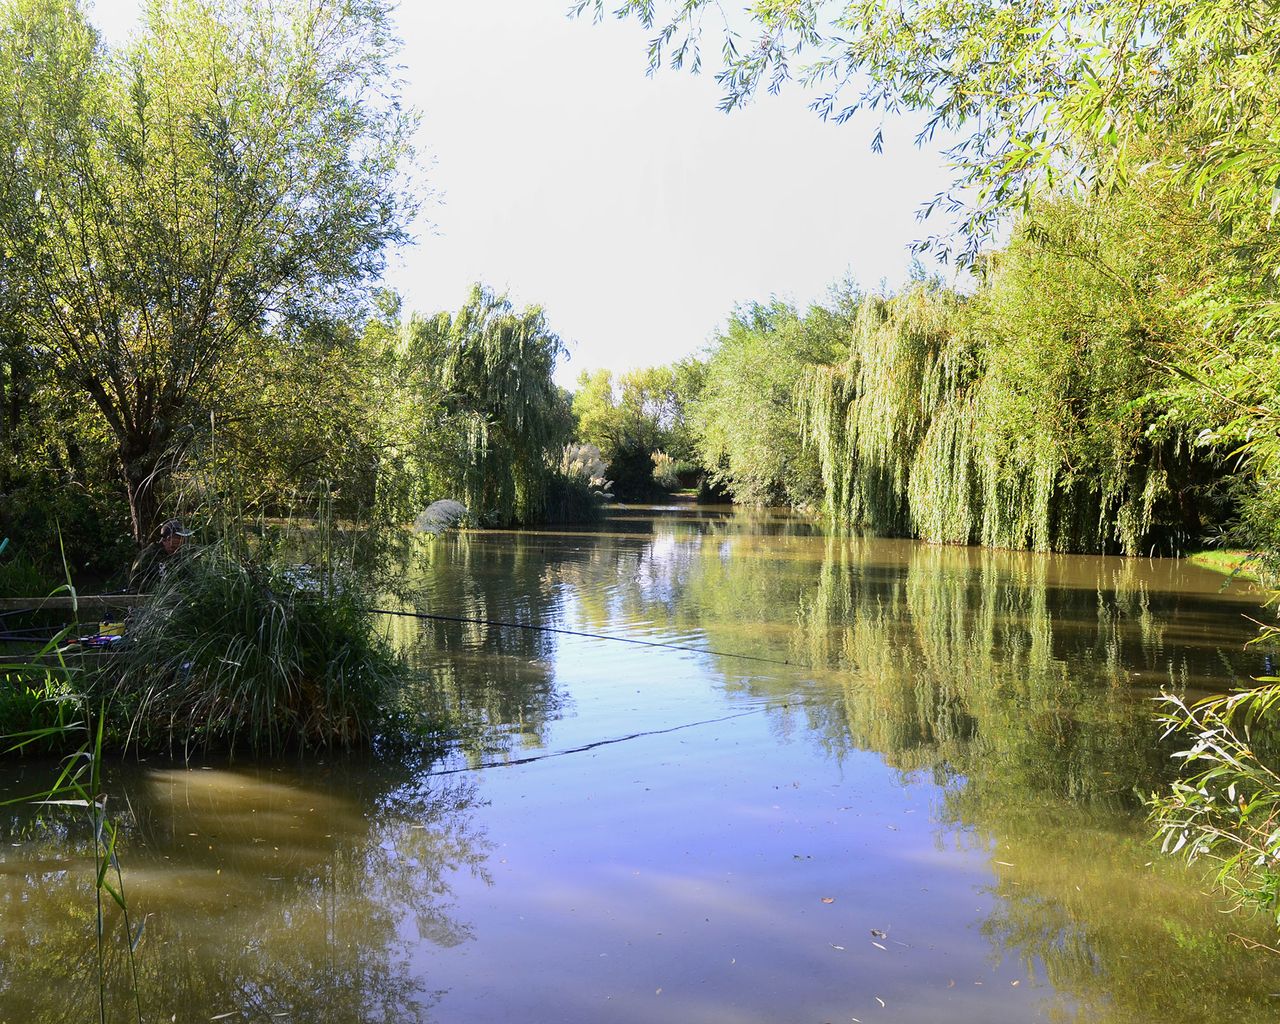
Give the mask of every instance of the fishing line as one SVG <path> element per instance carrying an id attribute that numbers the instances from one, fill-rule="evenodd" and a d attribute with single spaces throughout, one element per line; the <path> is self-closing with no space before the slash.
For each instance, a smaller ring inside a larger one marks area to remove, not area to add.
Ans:
<path id="1" fill-rule="evenodd" d="M 677 644 L 575 630 L 534 624 L 387 609 L 369 608 L 365 610 L 372 613 L 436 621 L 483 625 L 559 634 L 657 648 L 743 660 L 814 671 L 820 671 L 813 666 L 804 663 L 734 652 L 726 652 Z"/>
<path id="2" fill-rule="evenodd" d="M 631 741 L 637 739 L 668 734 L 701 726 L 719 723 L 745 717 L 780 708 L 787 710 L 810 703 L 812 701 L 798 701 L 784 704 L 765 704 L 743 711 L 714 718 L 658 729 L 650 730 L 592 742 L 576 747 L 505 761 L 448 769 L 427 773 L 427 777 L 434 777 L 475 772 L 524 765 L 558 757 L 585 752 L 602 747 Z"/>

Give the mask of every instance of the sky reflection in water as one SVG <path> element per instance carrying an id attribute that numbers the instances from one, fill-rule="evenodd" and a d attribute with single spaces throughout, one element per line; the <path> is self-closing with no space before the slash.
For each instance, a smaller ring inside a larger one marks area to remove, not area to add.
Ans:
<path id="1" fill-rule="evenodd" d="M 1223 917 L 1198 891 L 1204 885 L 1146 845 L 1140 801 L 1167 769 L 1148 699 L 1163 686 L 1196 693 L 1225 688 L 1261 671 L 1264 652 L 1243 649 L 1257 597 L 1197 568 L 1138 560 L 1048 557 L 825 535 L 785 513 L 622 509 L 596 531 L 464 534 L 422 546 L 406 565 L 406 609 L 550 625 L 787 661 L 786 665 L 471 624 L 395 619 L 387 626 L 423 672 L 406 703 L 446 707 L 463 725 L 456 747 L 435 764 L 394 757 L 281 767 L 139 765 L 112 771 L 112 801 L 129 835 L 123 857 L 132 912 L 148 919 L 140 960 L 146 1019 L 353 1021 L 1031 1021 L 1274 1021 L 1274 956 L 1244 950 L 1231 933 L 1267 938 L 1256 924 Z M 93 1015 L 91 869 L 80 824 L 24 809 L 4 823 L 0 860 L 0 1021 L 85 1020 Z M 113 1008 L 126 1011 L 119 949 L 113 950 Z"/>

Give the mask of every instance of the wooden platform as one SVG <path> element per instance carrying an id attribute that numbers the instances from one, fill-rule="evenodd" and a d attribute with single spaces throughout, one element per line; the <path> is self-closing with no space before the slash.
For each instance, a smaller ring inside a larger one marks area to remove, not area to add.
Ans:
<path id="1" fill-rule="evenodd" d="M 126 610 L 146 600 L 149 595 L 134 594 L 80 595 L 75 598 L 64 594 L 53 596 L 22 598 L 0 598 L 0 613 L 12 611 L 37 610 L 45 611 L 52 610 L 71 611 L 76 608 L 78 615 L 98 616 L 105 611 L 119 611 Z"/>

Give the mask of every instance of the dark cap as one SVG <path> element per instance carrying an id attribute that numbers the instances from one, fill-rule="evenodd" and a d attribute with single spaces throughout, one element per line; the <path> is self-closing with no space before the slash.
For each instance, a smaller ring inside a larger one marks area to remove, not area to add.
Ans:
<path id="1" fill-rule="evenodd" d="M 182 537 L 184 538 L 192 536 L 192 531 L 185 529 L 181 521 L 177 518 L 166 521 L 160 528 L 159 534 L 162 539 L 172 536 Z"/>

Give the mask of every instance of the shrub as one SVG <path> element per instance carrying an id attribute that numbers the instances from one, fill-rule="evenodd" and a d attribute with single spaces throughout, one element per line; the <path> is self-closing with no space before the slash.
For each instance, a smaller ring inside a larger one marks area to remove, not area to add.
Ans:
<path id="1" fill-rule="evenodd" d="M 676 462 L 672 457 L 661 451 L 656 451 L 651 456 L 653 464 L 653 479 L 656 484 L 669 491 L 677 489 L 680 485 L 679 477 Z"/>
<path id="2" fill-rule="evenodd" d="M 372 614 L 362 606 L 357 592 L 335 573 L 326 570 L 321 581 L 308 567 L 257 564 L 233 556 L 226 547 L 217 546 L 194 554 L 169 573 L 149 602 L 133 612 L 124 649 L 109 658 L 98 682 L 110 698 L 117 719 L 128 723 L 125 742 L 146 747 L 162 744 L 235 746 L 243 742 L 256 752 L 273 752 L 288 747 L 354 746 L 372 739 L 387 692 L 399 677 L 401 665 L 386 642 L 375 632 Z"/>
<path id="3" fill-rule="evenodd" d="M 641 502 L 664 497 L 664 492 L 654 479 L 654 464 L 651 451 L 647 448 L 627 443 L 619 446 L 615 452 L 609 466 L 613 481 L 613 491 L 620 501 Z"/>
<path id="4" fill-rule="evenodd" d="M 581 524 L 597 522 L 601 517 L 601 509 L 606 497 L 599 491 L 579 478 L 555 474 L 549 479 L 545 511 L 545 522 L 552 524 Z"/>

